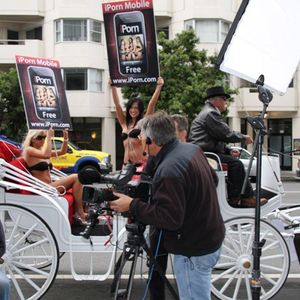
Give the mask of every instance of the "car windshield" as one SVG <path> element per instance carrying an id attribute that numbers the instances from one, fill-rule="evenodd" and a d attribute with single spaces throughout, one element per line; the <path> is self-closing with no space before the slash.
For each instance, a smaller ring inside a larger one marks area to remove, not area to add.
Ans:
<path id="1" fill-rule="evenodd" d="M 82 150 L 80 147 L 72 142 L 69 142 L 69 145 L 73 147 L 74 149 L 78 151 Z"/>
<path id="2" fill-rule="evenodd" d="M 61 149 L 62 145 L 63 142 L 60 140 L 56 140 L 53 142 L 52 140 L 52 147 L 53 151 L 54 149 L 58 150 L 56 149 Z M 75 149 L 77 151 L 81 151 L 82 149 L 75 144 L 71 142 L 68 142 L 68 145 Z"/>

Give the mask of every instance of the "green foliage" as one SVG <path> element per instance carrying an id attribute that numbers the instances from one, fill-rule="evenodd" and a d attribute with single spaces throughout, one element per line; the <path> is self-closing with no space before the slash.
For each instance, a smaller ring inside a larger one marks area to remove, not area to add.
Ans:
<path id="1" fill-rule="evenodd" d="M 160 74 L 164 79 L 165 83 L 160 96 L 156 109 L 162 109 L 170 113 L 182 113 L 188 116 L 190 123 L 200 111 L 204 103 L 203 98 L 206 93 L 206 89 L 213 86 L 219 85 L 223 86 L 227 92 L 234 93 L 224 84 L 225 74 L 216 68 L 214 64 L 217 56 L 209 56 L 205 50 L 199 50 L 198 40 L 193 30 L 179 32 L 173 40 L 168 40 L 163 32 L 158 35 L 160 69 Z M 147 105 L 156 86 L 150 85 L 138 87 L 122 87 L 122 93 L 127 100 L 133 92 L 139 94 Z"/>
<path id="2" fill-rule="evenodd" d="M 6 72 L 0 72 L 0 133 L 5 135 L 8 137 L 17 141 L 21 141 L 23 136 L 27 129 L 23 103 L 20 90 L 17 73 L 16 69 L 12 68 Z"/>

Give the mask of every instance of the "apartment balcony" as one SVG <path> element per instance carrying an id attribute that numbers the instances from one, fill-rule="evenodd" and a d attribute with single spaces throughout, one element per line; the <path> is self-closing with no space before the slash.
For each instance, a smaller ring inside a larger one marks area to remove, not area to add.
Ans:
<path id="1" fill-rule="evenodd" d="M 154 4 L 154 12 L 155 16 L 160 18 L 161 17 L 171 17 L 172 15 L 172 0 L 165 0 L 163 1 L 154 1 L 153 6 Z"/>
<path id="2" fill-rule="evenodd" d="M 104 100 L 104 96 L 103 92 L 78 91 L 66 91 L 66 95 L 69 105 L 70 115 L 73 117 L 106 117 L 110 116 L 110 112 L 108 106 L 107 108 Z"/>
<path id="3" fill-rule="evenodd" d="M 44 16 L 45 7 L 45 0 L 28 0 L 24 1 L 16 0 L 10 0 L 8 1 L 1 1 L 0 6 L 1 16 L 12 16 L 10 17 L 16 16 L 14 17 L 21 16 Z"/>
<path id="4" fill-rule="evenodd" d="M 271 102 L 268 107 L 268 111 L 273 112 L 297 112 L 299 107 L 299 102 L 297 94 L 297 88 L 288 88 L 287 92 L 282 96 L 277 95 L 279 94 L 274 93 L 273 98 Z M 235 98 L 236 103 L 238 112 L 242 112 L 247 111 L 247 112 L 256 111 L 261 111 L 263 106 L 262 102 L 258 98 L 258 93 L 255 88 L 244 87 L 239 89 L 239 94 Z"/>
<path id="5" fill-rule="evenodd" d="M 102 44 L 90 42 L 64 42 L 55 44 L 55 48 L 54 57 L 61 62 L 61 66 L 68 67 L 81 67 L 100 68 L 104 69 L 107 68 L 107 55 L 105 46 Z"/>
<path id="6" fill-rule="evenodd" d="M 14 64 L 15 62 L 15 55 L 21 55 L 33 57 L 44 57 L 44 42 L 40 40 L 0 40 L 0 64 Z M 16 43 L 14 44 L 9 44 L 11 43 Z"/>

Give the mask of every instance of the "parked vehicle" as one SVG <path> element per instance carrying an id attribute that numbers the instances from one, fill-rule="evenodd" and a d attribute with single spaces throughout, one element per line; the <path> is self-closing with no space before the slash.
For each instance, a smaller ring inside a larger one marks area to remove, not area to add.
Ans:
<path id="1" fill-rule="evenodd" d="M 66 173 L 76 173 L 84 169 L 91 168 L 101 172 L 102 173 L 108 173 L 112 171 L 111 157 L 108 153 L 100 151 L 88 150 L 83 150 L 74 143 L 68 141 L 68 149 L 66 154 L 59 156 L 50 158 L 54 167 Z M 52 149 L 60 149 L 63 142 L 63 138 L 55 137 L 53 140 Z"/>

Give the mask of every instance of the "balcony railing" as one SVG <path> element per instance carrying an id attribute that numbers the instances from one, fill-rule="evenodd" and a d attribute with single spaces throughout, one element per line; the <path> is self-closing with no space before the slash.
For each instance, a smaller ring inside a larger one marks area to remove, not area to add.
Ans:
<path id="1" fill-rule="evenodd" d="M 0 40 L 0 64 L 10 64 L 15 63 L 15 55 L 21 55 L 35 57 L 44 57 L 44 41 L 40 40 Z"/>

